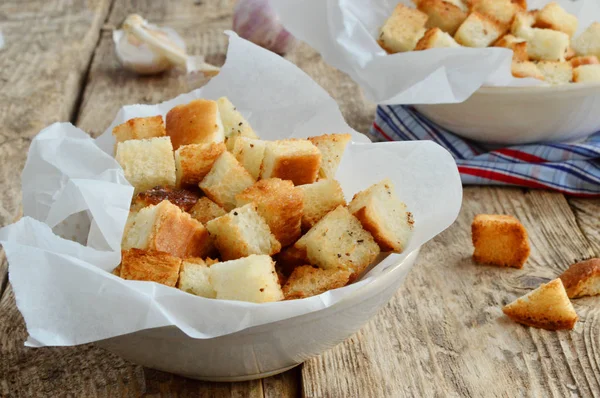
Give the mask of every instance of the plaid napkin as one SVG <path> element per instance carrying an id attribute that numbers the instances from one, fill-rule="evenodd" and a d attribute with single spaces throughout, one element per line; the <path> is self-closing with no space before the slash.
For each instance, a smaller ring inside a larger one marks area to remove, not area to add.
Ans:
<path id="1" fill-rule="evenodd" d="M 380 105 L 377 109 L 376 119 L 370 133 L 381 141 L 414 140 L 432 140 L 447 149 L 455 158 L 463 184 L 494 185 L 507 185 L 554 190 L 568 195 L 588 197 L 600 196 L 600 132 L 594 134 L 582 141 L 575 143 L 545 143 L 521 145 L 506 147 L 497 146 L 475 142 L 458 136 L 430 121 L 410 106 L 394 105 L 390 106 Z"/>

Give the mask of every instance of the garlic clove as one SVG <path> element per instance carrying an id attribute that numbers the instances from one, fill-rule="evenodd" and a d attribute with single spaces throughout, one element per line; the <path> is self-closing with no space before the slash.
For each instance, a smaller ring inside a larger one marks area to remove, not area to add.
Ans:
<path id="1" fill-rule="evenodd" d="M 144 43 L 129 35 L 122 30 L 115 30 L 113 33 L 113 40 L 115 44 L 115 50 L 118 60 L 124 68 L 143 75 L 155 74 L 160 73 L 172 68 L 173 64 L 166 58 L 161 55 L 157 55 Z"/>

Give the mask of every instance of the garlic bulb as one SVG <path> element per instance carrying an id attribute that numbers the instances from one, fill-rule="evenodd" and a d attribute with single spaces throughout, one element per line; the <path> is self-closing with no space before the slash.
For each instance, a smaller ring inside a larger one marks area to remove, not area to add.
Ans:
<path id="1" fill-rule="evenodd" d="M 282 55 L 291 50 L 296 43 L 296 39 L 286 30 L 284 29 L 277 16 L 271 7 L 270 0 L 238 0 L 234 11 L 233 30 L 242 37 L 260 46 Z"/>

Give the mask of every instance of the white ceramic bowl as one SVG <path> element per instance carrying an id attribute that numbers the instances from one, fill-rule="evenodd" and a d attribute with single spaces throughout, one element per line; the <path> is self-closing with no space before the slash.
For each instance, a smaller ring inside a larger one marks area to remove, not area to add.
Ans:
<path id="1" fill-rule="evenodd" d="M 197 379 L 216 381 L 239 381 L 256 379 L 281 373 L 336 345 L 357 331 L 385 305 L 396 292 L 417 258 L 419 249 L 408 254 L 404 261 L 388 268 L 371 283 L 361 288 L 345 299 L 323 310 L 273 323 L 250 328 L 233 334 L 211 339 L 193 339 L 174 326 L 145 330 L 97 342 L 101 346 L 136 364 Z"/>
<path id="2" fill-rule="evenodd" d="M 560 141 L 575 140 L 600 130 L 600 84 L 568 84 L 570 85 L 527 87 L 482 87 L 463 103 L 452 104 L 416 105 L 417 110 L 441 126 L 461 136 L 479 141 L 502 144 L 519 144 L 535 142 Z"/>

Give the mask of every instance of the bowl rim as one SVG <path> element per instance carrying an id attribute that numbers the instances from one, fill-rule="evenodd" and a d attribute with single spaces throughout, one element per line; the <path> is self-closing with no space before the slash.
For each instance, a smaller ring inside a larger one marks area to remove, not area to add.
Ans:
<path id="1" fill-rule="evenodd" d="M 503 95 L 526 94 L 551 94 L 574 93 L 582 93 L 590 91 L 597 91 L 600 87 L 600 82 L 593 83 L 572 83 L 560 85 L 521 86 L 482 86 L 473 94 L 494 95 Z"/>

